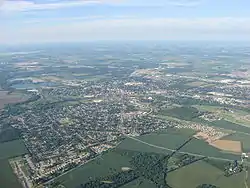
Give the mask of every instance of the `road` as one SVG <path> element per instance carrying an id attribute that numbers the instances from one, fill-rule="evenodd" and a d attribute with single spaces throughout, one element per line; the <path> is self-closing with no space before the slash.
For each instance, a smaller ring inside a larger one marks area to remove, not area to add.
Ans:
<path id="1" fill-rule="evenodd" d="M 128 135 L 123 135 L 126 136 L 128 138 L 132 139 L 139 142 L 152 147 L 164 150 L 173 152 L 177 150 L 175 150 L 171 149 L 160 146 L 159 146 L 152 144 L 149 143 L 136 138 Z M 203 155 L 197 154 L 186 152 L 184 152 L 178 151 L 178 153 L 191 155 L 193 156 L 202 157 L 206 157 L 210 159 L 212 159 L 224 161 L 234 161 L 234 160 L 223 158 L 209 156 L 205 156 Z"/>
<path id="2" fill-rule="evenodd" d="M 245 178 L 244 185 L 245 183 L 245 188 L 248 188 L 248 169 L 246 169 L 245 174 L 246 172 L 245 177 Z"/>

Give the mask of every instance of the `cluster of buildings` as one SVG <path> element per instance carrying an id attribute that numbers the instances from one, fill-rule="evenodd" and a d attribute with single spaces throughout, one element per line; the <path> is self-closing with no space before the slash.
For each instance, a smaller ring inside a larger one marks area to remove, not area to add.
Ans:
<path id="1" fill-rule="evenodd" d="M 216 140 L 218 140 L 223 137 L 224 137 L 230 133 L 228 133 L 220 129 L 195 123 L 188 123 L 186 124 L 182 123 L 184 124 L 179 124 L 175 127 L 178 128 L 187 128 L 192 129 L 198 132 L 193 136 L 199 139 L 202 139 L 209 143 L 211 143 Z"/>

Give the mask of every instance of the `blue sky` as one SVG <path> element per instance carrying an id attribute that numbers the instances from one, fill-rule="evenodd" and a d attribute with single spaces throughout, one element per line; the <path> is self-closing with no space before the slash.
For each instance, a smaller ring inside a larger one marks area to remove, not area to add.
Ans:
<path id="1" fill-rule="evenodd" d="M 61 42 L 95 40 L 219 40 L 250 41 L 250 0 L 146 0 L 0 0 L 0 43 L 26 43 L 49 42 Z"/>

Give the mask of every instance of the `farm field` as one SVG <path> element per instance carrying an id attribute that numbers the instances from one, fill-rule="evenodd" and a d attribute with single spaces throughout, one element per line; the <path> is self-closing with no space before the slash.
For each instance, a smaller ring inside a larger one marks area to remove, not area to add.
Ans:
<path id="1" fill-rule="evenodd" d="M 74 188 L 79 185 L 85 183 L 91 179 L 91 178 L 94 179 L 101 176 L 106 176 L 115 172 L 120 172 L 122 167 L 132 167 L 129 162 L 129 157 L 123 156 L 113 151 L 111 151 L 106 154 L 105 154 L 101 157 L 99 157 L 96 159 L 87 164 L 80 167 L 58 178 L 56 181 L 63 185 L 67 188 Z"/>
<path id="2" fill-rule="evenodd" d="M 238 154 L 242 153 L 242 148 L 241 143 L 240 141 L 224 140 L 217 140 L 209 144 L 219 149 L 231 152 L 240 153 Z"/>
<path id="3" fill-rule="evenodd" d="M 242 142 L 242 148 L 243 152 L 247 152 L 246 153 L 250 152 L 250 136 L 245 134 L 239 133 L 234 133 L 232 134 L 227 136 L 222 139 L 224 139 L 238 141 Z"/>
<path id="4" fill-rule="evenodd" d="M 245 187 L 244 182 L 245 173 L 243 172 L 239 174 L 231 176 L 232 177 L 225 177 L 222 171 L 215 167 L 206 163 L 207 162 L 201 161 L 200 162 L 194 163 L 191 165 L 182 168 L 173 172 L 169 173 L 166 180 L 170 186 L 177 188 L 195 188 L 199 185 L 204 184 L 211 184 L 217 186 L 221 188 L 236 188 Z"/>
<path id="5" fill-rule="evenodd" d="M 187 136 L 191 136 L 195 135 L 197 131 L 189 128 L 182 128 L 178 129 L 174 128 L 170 128 L 166 129 L 158 131 L 159 134 L 164 134 L 162 133 L 169 134 L 174 134 Z"/>
<path id="6" fill-rule="evenodd" d="M 8 159 L 25 154 L 26 152 L 27 154 L 27 150 L 24 144 L 21 140 L 13 140 L 15 141 L 5 142 L 0 144 L 0 184 L 1 186 L 0 187 L 7 188 L 21 188 L 21 186 L 18 181 L 14 173 L 13 172 L 8 160 Z"/>
<path id="7" fill-rule="evenodd" d="M 22 188 L 17 179 L 7 159 L 4 159 L 0 160 L 0 183 L 1 187 L 6 188 Z"/>
<path id="8" fill-rule="evenodd" d="M 232 130 L 237 132 L 241 132 L 250 134 L 250 127 L 248 127 L 237 124 L 224 120 L 218 120 L 210 123 L 209 121 L 208 124 L 213 126 L 227 129 Z"/>
<path id="9" fill-rule="evenodd" d="M 25 154 L 28 152 L 22 140 L 13 140 L 15 141 L 5 142 L 0 144 L 0 159 L 6 159 L 11 158 Z"/>
<path id="10" fill-rule="evenodd" d="M 4 108 L 4 106 L 8 104 L 22 102 L 26 100 L 25 97 L 21 96 L 23 95 L 17 94 L 8 94 L 8 92 L 6 91 L 0 91 L 0 109 Z"/>
<path id="11" fill-rule="evenodd" d="M 188 152 L 196 154 L 214 157 L 230 159 L 234 160 L 235 159 L 239 158 L 239 156 L 237 155 L 232 154 L 224 153 L 220 150 L 209 145 L 205 142 L 194 138 L 194 139 L 190 141 L 187 145 L 183 147 L 180 151 L 184 152 Z M 145 135 L 138 137 L 140 140 L 157 146 L 166 148 L 174 150 L 175 149 L 182 144 L 189 138 L 188 136 L 173 134 L 167 134 L 151 133 L 153 134 Z M 122 142 L 118 147 L 121 149 L 137 151 L 146 152 L 152 152 L 164 154 L 167 154 L 169 151 L 163 149 L 150 146 L 132 139 L 128 138 Z"/>

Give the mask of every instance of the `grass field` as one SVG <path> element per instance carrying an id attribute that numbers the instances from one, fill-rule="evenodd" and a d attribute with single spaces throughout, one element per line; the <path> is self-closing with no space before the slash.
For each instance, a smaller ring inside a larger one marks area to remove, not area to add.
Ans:
<path id="1" fill-rule="evenodd" d="M 179 134 L 168 134 L 152 133 L 152 134 L 140 136 L 138 139 L 142 140 L 142 141 L 162 147 L 171 149 L 175 149 L 186 141 L 190 137 Z M 188 152 L 192 153 L 197 154 L 214 157 L 230 159 L 234 160 L 235 159 L 239 158 L 239 156 L 227 153 L 221 152 L 222 151 L 209 145 L 205 142 L 201 140 L 195 139 L 193 139 L 193 140 L 183 147 L 180 151 L 184 152 Z M 152 152 L 166 154 L 170 152 L 163 149 L 153 147 L 129 138 L 125 140 L 119 145 L 120 150 L 121 149 L 137 151 L 146 152 Z"/>
<path id="2" fill-rule="evenodd" d="M 3 159 L 1 160 L 0 161 L 0 187 L 3 188 L 21 188 L 21 186 L 18 181 L 14 173 L 13 172 L 11 167 L 8 161 L 9 160 Z"/>
<path id="3" fill-rule="evenodd" d="M 250 134 L 250 127 L 248 127 L 237 124 L 224 120 L 218 120 L 210 123 L 207 123 L 213 126 L 227 129 L 239 132 L 247 133 Z"/>
<path id="4" fill-rule="evenodd" d="M 175 188 L 195 188 L 199 185 L 204 184 L 211 184 L 217 186 L 221 188 L 241 188 L 245 187 L 244 184 L 244 179 L 245 175 L 244 172 L 243 172 L 239 174 L 228 177 L 223 176 L 223 172 L 217 168 L 202 161 L 198 162 L 169 173 L 167 177 L 167 181 L 169 185 Z"/>
<path id="5" fill-rule="evenodd" d="M 5 142 L 0 144 L 0 159 L 4 159 L 11 158 L 22 155 L 28 152 L 22 140 L 13 140 L 15 141 Z"/>
<path id="6" fill-rule="evenodd" d="M 7 188 L 20 188 L 21 186 L 18 181 L 17 178 L 13 172 L 11 167 L 8 161 L 9 158 L 11 158 L 22 155 L 28 152 L 24 144 L 21 140 L 13 140 L 15 141 L 5 142 L 0 144 L 0 187 Z"/>
<path id="7" fill-rule="evenodd" d="M 101 176 L 106 176 L 115 172 L 120 172 L 122 167 L 132 167 L 129 162 L 129 157 L 123 156 L 113 151 L 110 152 L 95 160 L 83 166 L 78 168 L 73 171 L 58 178 L 57 181 L 64 185 L 65 187 L 70 188 L 76 188 L 74 187 L 81 185 L 79 184 L 85 183 L 90 180 L 90 178 L 94 179 Z"/>

